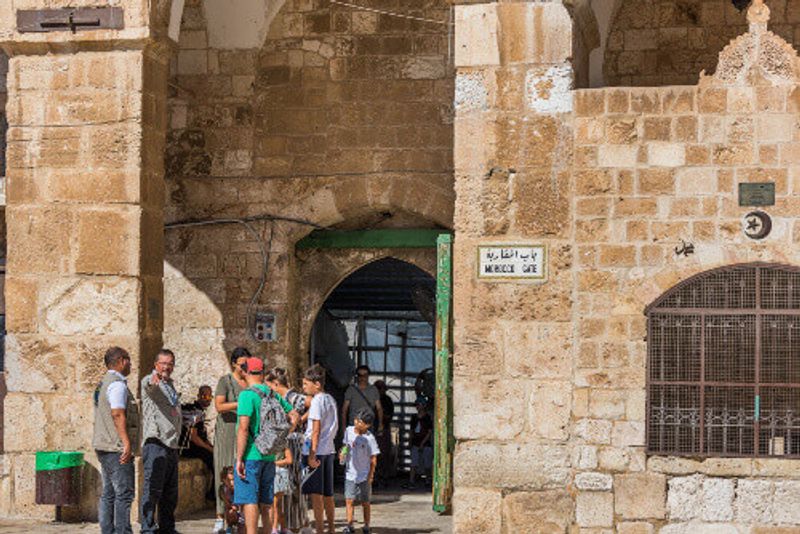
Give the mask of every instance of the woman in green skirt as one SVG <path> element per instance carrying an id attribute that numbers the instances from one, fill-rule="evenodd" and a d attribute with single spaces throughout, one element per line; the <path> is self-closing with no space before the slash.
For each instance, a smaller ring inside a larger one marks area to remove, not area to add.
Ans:
<path id="1" fill-rule="evenodd" d="M 215 487 L 219 488 L 221 483 L 220 476 L 224 467 L 235 466 L 236 427 L 237 418 L 236 414 L 239 393 L 248 387 L 241 367 L 251 354 L 245 347 L 237 347 L 231 354 L 230 361 L 232 368 L 232 372 L 220 378 L 216 387 L 214 403 L 218 414 L 216 422 L 214 444 L 214 471 Z M 214 532 L 224 532 L 225 528 L 224 516 L 225 510 L 225 504 L 219 496 L 219 492 L 216 492 L 216 510 L 217 518 L 214 528 Z"/>

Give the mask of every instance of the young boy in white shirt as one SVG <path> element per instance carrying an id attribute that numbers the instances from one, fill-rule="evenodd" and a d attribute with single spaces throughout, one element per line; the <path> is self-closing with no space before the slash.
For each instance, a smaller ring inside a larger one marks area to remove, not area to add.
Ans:
<path id="1" fill-rule="evenodd" d="M 375 438 L 369 430 L 374 420 L 372 411 L 368 409 L 362 409 L 354 416 L 354 424 L 346 428 L 344 436 L 344 445 L 340 453 L 340 462 L 346 465 L 345 496 L 346 503 L 347 525 L 343 530 L 343 534 L 355 534 L 354 521 L 354 504 L 361 502 L 363 508 L 364 520 L 363 534 L 370 534 L 371 506 L 371 497 L 372 487 L 377 461 L 380 450 Z"/>
<path id="2" fill-rule="evenodd" d="M 315 521 L 316 534 L 324 534 L 323 512 L 327 519 L 329 534 L 335 533 L 334 518 L 334 467 L 335 449 L 334 440 L 338 431 L 337 407 L 334 398 L 324 392 L 325 370 L 319 365 L 314 365 L 306 371 L 303 380 L 304 393 L 313 397 L 308 412 L 308 423 L 306 427 L 303 455 L 303 464 L 313 470 L 302 484 L 302 493 L 310 495 Z"/>

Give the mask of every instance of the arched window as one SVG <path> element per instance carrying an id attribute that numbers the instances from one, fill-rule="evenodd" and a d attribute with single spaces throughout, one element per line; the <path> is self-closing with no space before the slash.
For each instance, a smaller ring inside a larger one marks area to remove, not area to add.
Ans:
<path id="1" fill-rule="evenodd" d="M 647 448 L 650 454 L 701 456 L 800 456 L 800 269 L 787 266 L 764 264 L 748 264 L 728 267 L 702 273 L 675 286 L 648 307 Z"/>

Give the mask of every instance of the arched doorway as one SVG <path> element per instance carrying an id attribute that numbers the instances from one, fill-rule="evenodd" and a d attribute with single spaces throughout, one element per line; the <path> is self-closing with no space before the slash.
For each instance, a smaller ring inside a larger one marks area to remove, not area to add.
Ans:
<path id="1" fill-rule="evenodd" d="M 412 418 L 417 415 L 416 402 L 423 401 L 428 409 L 427 422 L 433 427 L 432 415 L 435 392 L 435 279 L 428 273 L 413 264 L 394 258 L 384 258 L 369 263 L 349 275 L 330 293 L 317 315 L 309 340 L 309 363 L 320 363 L 329 371 L 327 388 L 341 407 L 357 366 L 367 365 L 371 370 L 370 382 L 384 381 L 393 410 L 392 423 L 386 431 L 390 433 L 392 446 L 389 459 L 382 459 L 384 482 L 393 486 L 409 472 L 411 465 Z M 426 483 L 432 482 L 432 435 L 427 442 L 429 448 L 422 463 Z"/>

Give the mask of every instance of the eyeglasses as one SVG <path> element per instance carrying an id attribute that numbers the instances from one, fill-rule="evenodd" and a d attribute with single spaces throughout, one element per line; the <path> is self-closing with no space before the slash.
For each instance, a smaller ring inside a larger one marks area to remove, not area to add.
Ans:
<path id="1" fill-rule="evenodd" d="M 357 376 L 360 377 L 367 377 L 370 375 L 367 373 L 358 373 Z"/>

